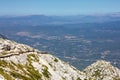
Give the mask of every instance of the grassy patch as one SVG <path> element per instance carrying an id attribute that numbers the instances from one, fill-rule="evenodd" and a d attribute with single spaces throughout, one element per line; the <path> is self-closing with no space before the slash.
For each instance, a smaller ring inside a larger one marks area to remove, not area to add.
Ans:
<path id="1" fill-rule="evenodd" d="M 42 76 L 37 69 L 36 71 L 32 65 L 32 61 L 34 60 L 31 59 L 31 55 L 28 55 L 30 56 L 26 59 L 28 60 L 26 64 L 24 65 L 23 65 L 19 63 L 17 64 L 13 62 L 10 62 L 14 65 L 12 66 L 15 66 L 17 69 L 10 72 L 10 73 L 12 76 L 12 77 L 24 80 L 40 80 Z M 32 56 L 33 58 L 33 55 Z"/>
<path id="2" fill-rule="evenodd" d="M 33 66 L 31 64 L 26 67 L 28 72 L 27 74 L 32 78 L 34 79 L 32 80 L 37 80 L 41 79 L 42 75 L 38 72 L 40 71 L 35 70 Z"/>
<path id="3" fill-rule="evenodd" d="M 100 71 L 99 69 L 94 72 L 96 73 L 91 76 L 100 77 L 101 73 L 100 75 L 101 69 Z"/>
<path id="4" fill-rule="evenodd" d="M 32 79 L 28 77 L 23 74 L 18 73 L 18 72 L 13 71 L 9 73 L 15 78 L 18 78 L 24 80 L 32 80 Z"/>
<path id="5" fill-rule="evenodd" d="M 0 69 L 0 74 L 7 80 L 13 80 L 12 77 L 1 68 Z"/>
<path id="6" fill-rule="evenodd" d="M 6 67 L 8 63 L 4 60 L 0 60 L 0 66 L 5 67 Z"/>
<path id="7" fill-rule="evenodd" d="M 81 80 L 78 76 L 77 80 Z"/>
<path id="8" fill-rule="evenodd" d="M 42 71 L 41 73 L 33 67 L 32 62 L 34 61 L 38 61 L 38 57 L 34 54 L 29 54 L 31 55 L 28 55 L 26 64 L 16 63 L 12 61 L 8 62 L 7 62 L 4 60 L 0 60 L 0 68 L 1 66 L 0 70 L 0 74 L 7 80 L 21 79 L 22 80 L 41 80 L 42 76 L 42 73 L 41 75 Z M 11 70 L 9 71 L 4 71 L 3 66 L 4 68 L 8 68 Z M 45 71 L 44 74 L 46 74 Z M 47 76 L 48 78 L 48 75 Z"/>
<path id="9" fill-rule="evenodd" d="M 10 65 L 8 66 L 11 70 L 15 70 L 15 68 L 11 63 L 7 63 Z"/>
<path id="10" fill-rule="evenodd" d="M 28 55 L 27 55 L 29 63 L 31 60 L 32 60 L 36 62 L 39 62 L 39 57 L 35 54 L 30 54 Z"/>
<path id="11" fill-rule="evenodd" d="M 56 58 L 53 60 L 56 62 L 58 62 L 58 59 Z"/>
<path id="12" fill-rule="evenodd" d="M 50 78 L 50 74 L 51 75 L 48 70 L 48 67 L 44 65 L 43 66 L 44 68 L 42 73 L 45 77 Z"/>
<path id="13" fill-rule="evenodd" d="M 52 67 L 54 66 L 50 63 L 48 64 Z"/>

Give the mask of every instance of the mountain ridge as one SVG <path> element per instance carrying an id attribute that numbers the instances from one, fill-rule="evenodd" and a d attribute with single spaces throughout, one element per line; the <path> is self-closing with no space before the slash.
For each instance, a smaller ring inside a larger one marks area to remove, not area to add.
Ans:
<path id="1" fill-rule="evenodd" d="M 0 23 L 2 26 L 6 26 L 7 24 L 12 26 L 13 25 L 30 25 L 34 26 L 43 25 L 52 25 L 50 24 L 54 25 L 69 24 L 84 23 L 94 23 L 109 22 L 116 21 L 120 21 L 120 12 L 116 12 L 116 13 L 103 14 L 99 14 L 85 15 L 79 15 L 63 16 L 54 16 L 38 15 L 34 15 L 18 16 L 0 16 Z"/>

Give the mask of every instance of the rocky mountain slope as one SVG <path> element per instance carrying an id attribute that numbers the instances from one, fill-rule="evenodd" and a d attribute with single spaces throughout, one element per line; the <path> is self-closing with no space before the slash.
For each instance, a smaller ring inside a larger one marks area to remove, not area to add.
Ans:
<path id="1" fill-rule="evenodd" d="M 23 44 L 19 44 L 13 41 L 8 40 L 1 37 L 0 40 L 0 80 L 120 80 L 120 70 L 114 67 L 109 63 L 101 60 L 102 61 L 98 61 L 89 66 L 82 72 L 78 70 L 72 66 L 67 63 L 66 63 L 62 61 L 56 57 L 46 52 L 43 52 L 36 49 L 34 49 L 28 46 Z"/>
<path id="2" fill-rule="evenodd" d="M 85 69 L 84 70 L 84 74 L 85 72 L 88 78 L 88 80 L 120 80 L 120 70 L 118 68 L 114 67 L 109 63 L 111 62 L 107 62 L 103 60 L 100 60 L 92 64 Z"/>
<path id="3" fill-rule="evenodd" d="M 42 52 L 32 48 L 26 45 L 20 44 L 17 43 L 13 41 L 7 40 L 0 38 L 0 80 L 22 80 L 20 79 L 25 80 L 75 80 L 80 79 L 84 80 L 85 78 L 84 73 L 79 71 L 73 67 L 66 63 L 51 55 L 46 52 Z"/>

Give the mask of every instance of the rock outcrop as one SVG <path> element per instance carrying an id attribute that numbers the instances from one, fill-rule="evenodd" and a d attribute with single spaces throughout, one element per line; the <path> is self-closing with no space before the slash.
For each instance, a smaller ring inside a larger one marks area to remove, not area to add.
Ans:
<path id="1" fill-rule="evenodd" d="M 89 80 L 120 80 L 120 70 L 118 68 L 114 67 L 109 63 L 111 62 L 107 62 L 103 60 L 100 60 L 92 64 L 85 69 L 84 70 L 84 74 L 85 72 Z"/>

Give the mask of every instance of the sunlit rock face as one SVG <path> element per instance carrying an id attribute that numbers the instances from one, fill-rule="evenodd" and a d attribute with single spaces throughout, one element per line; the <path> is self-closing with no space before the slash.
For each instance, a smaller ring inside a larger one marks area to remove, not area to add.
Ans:
<path id="1" fill-rule="evenodd" d="M 84 70 L 84 71 L 89 79 L 92 80 L 120 80 L 120 70 L 118 68 L 114 67 L 109 63 L 111 62 L 107 62 L 103 60 L 100 60 L 92 64 L 85 69 Z"/>
<path id="2" fill-rule="evenodd" d="M 80 79 L 84 80 L 86 77 L 83 72 L 81 72 L 76 69 L 70 65 L 62 61 L 56 57 L 55 57 L 50 54 L 45 52 L 39 51 L 28 46 L 23 44 L 19 44 L 13 41 L 8 40 L 0 38 L 0 80 L 33 80 L 75 80 Z"/>

